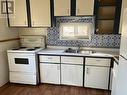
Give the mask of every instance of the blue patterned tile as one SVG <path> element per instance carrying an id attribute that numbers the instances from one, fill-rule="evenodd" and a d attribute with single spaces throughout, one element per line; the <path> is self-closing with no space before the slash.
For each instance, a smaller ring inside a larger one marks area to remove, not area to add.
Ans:
<path id="1" fill-rule="evenodd" d="M 94 34 L 91 36 L 91 40 L 87 41 L 89 40 L 83 40 L 79 41 L 73 40 L 60 40 L 59 35 L 60 35 L 59 30 L 59 28 L 57 27 L 54 27 L 46 29 L 48 30 L 47 37 L 47 45 L 56 46 L 70 46 L 74 47 L 78 46 L 79 42 L 81 45 L 81 46 L 88 47 L 97 47 L 112 48 L 119 48 L 120 46 L 120 42 L 121 36 L 119 35 L 98 35 Z M 84 23 L 94 23 L 94 21 L 93 17 L 59 17 L 56 19 L 57 25 L 58 27 L 60 24 L 61 23 L 79 22 Z"/>

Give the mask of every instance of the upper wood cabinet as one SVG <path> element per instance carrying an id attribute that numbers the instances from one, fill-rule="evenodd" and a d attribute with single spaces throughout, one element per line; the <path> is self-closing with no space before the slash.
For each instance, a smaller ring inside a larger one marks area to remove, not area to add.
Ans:
<path id="1" fill-rule="evenodd" d="M 93 15 L 94 7 L 94 0 L 76 0 L 76 15 Z"/>
<path id="2" fill-rule="evenodd" d="M 15 0 L 14 5 L 15 3 L 15 8 L 13 16 L 12 14 L 9 14 L 9 21 L 10 27 L 49 27 L 51 26 L 51 22 L 50 7 L 50 0 Z"/>
<path id="3" fill-rule="evenodd" d="M 51 22 L 50 7 L 50 0 L 30 0 L 30 4 L 31 16 L 31 26 L 34 27 L 50 27 L 51 26 Z"/>
<path id="4" fill-rule="evenodd" d="M 82 15 L 93 15 L 94 5 L 94 0 L 54 0 L 54 15 L 57 16 L 70 16 L 73 15 L 71 16 L 77 15 L 75 16 Z"/>
<path id="5" fill-rule="evenodd" d="M 95 0 L 95 11 L 94 11 L 96 19 L 95 17 L 95 19 L 96 23 L 95 21 L 95 29 L 96 27 L 95 32 L 97 34 L 118 34 L 119 30 L 120 18 L 121 12 L 121 8 L 122 0 Z"/>
<path id="6" fill-rule="evenodd" d="M 24 27 L 28 27 L 27 14 L 26 4 L 26 0 L 15 0 L 15 9 L 13 14 L 9 14 L 9 18 L 10 26 L 13 27 L 20 27 L 20 26 Z M 8 0 L 8 1 L 9 1 L 10 0 Z M 8 6 L 9 6 L 9 5 L 8 4 Z"/>
<path id="7" fill-rule="evenodd" d="M 54 15 L 57 16 L 70 16 L 70 12 L 71 8 L 70 10 L 71 6 L 71 0 L 54 0 Z"/>

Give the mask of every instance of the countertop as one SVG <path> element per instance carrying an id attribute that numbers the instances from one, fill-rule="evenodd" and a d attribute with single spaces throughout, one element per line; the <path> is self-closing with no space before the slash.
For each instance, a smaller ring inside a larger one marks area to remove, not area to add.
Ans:
<path id="1" fill-rule="evenodd" d="M 38 54 L 47 55 L 58 55 L 65 56 L 63 55 L 68 56 L 66 55 L 71 56 L 83 56 L 90 57 L 88 56 L 95 57 L 107 57 L 105 58 L 110 57 L 108 58 L 114 57 L 119 55 L 116 55 L 116 52 L 115 54 L 111 52 L 97 52 L 88 54 L 86 53 L 67 53 L 63 52 L 66 50 L 62 49 L 43 49 L 45 50 L 40 50 L 42 51 L 38 52 Z"/>
<path id="2" fill-rule="evenodd" d="M 114 61 L 118 63 L 119 63 L 119 56 L 114 56 Z"/>

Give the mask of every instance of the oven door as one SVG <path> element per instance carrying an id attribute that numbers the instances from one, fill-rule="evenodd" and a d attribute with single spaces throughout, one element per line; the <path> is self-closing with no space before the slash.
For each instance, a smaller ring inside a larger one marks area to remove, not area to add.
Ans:
<path id="1" fill-rule="evenodd" d="M 17 53 L 8 53 L 9 68 L 10 71 L 27 72 L 32 73 L 36 73 L 36 67 L 37 63 L 35 54 L 31 54 L 19 53 L 21 54 Z"/>

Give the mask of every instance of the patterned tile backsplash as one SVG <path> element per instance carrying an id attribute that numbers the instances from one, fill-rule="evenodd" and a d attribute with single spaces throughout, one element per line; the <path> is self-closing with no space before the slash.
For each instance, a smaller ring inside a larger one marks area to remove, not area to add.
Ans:
<path id="1" fill-rule="evenodd" d="M 109 48 L 119 48 L 120 46 L 120 41 L 121 37 L 122 36 L 113 34 L 109 35 L 102 35 L 92 34 L 91 36 L 91 40 L 77 40 L 79 41 L 75 40 L 60 40 L 59 25 L 61 23 L 79 22 L 86 23 L 93 23 L 94 25 L 94 21 L 93 17 L 58 17 L 56 20 L 57 27 L 54 27 L 48 28 L 47 39 L 47 45 L 54 46 L 68 46 L 77 47 L 78 45 L 79 44 L 84 47 L 94 47 Z"/>

